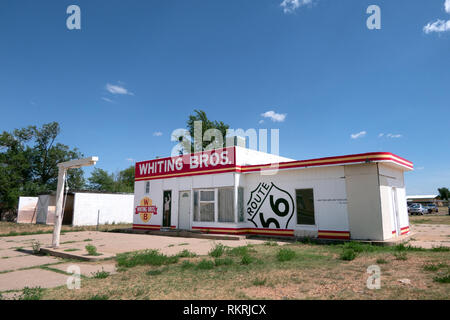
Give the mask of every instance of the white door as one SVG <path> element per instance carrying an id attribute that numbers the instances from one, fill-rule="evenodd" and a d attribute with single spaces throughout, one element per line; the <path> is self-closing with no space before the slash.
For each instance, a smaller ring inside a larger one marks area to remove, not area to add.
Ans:
<path id="1" fill-rule="evenodd" d="M 179 213 L 178 221 L 179 225 L 178 226 L 179 229 L 188 230 L 190 230 L 190 220 L 191 222 L 190 212 L 191 202 L 190 191 L 180 191 L 179 194 L 179 206 L 178 215 Z"/>

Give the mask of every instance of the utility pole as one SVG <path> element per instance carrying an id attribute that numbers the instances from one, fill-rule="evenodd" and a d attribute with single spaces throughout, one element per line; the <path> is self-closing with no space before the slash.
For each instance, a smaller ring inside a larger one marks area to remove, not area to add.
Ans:
<path id="1" fill-rule="evenodd" d="M 62 217 L 65 179 L 68 169 L 79 168 L 84 166 L 88 166 L 95 165 L 98 160 L 98 157 L 90 157 L 88 158 L 80 159 L 64 162 L 58 164 L 58 178 L 56 196 L 55 222 L 52 241 L 52 247 L 55 248 L 59 247 L 60 237 L 60 233 L 62 225 Z"/>

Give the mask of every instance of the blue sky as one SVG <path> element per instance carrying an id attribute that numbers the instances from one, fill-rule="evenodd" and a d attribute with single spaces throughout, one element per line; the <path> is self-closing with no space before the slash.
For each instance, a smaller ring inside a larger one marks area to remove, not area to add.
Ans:
<path id="1" fill-rule="evenodd" d="M 184 127 L 188 116 L 196 108 L 205 110 L 210 118 L 224 121 L 233 128 L 278 128 L 280 132 L 280 154 L 290 158 L 303 159 L 376 151 L 392 152 L 414 162 L 416 170 L 406 174 L 407 194 L 436 193 L 439 186 L 450 186 L 449 146 L 450 74 L 450 3 L 447 11 L 443 0 L 392 1 L 372 0 L 286 0 L 284 8 L 281 0 L 241 0 L 63 1 L 2 0 L 0 4 L 0 131 L 58 120 L 62 127 L 59 142 L 78 147 L 86 156 L 97 155 L 100 159 L 98 166 L 111 171 L 120 170 L 137 161 L 169 155 L 174 144 L 169 135 L 174 129 Z M 381 30 L 370 30 L 366 27 L 367 7 L 373 3 L 381 7 Z M 81 30 L 68 30 L 66 9 L 71 3 L 81 7 Z M 273 117 L 262 117 L 268 110 Z"/>

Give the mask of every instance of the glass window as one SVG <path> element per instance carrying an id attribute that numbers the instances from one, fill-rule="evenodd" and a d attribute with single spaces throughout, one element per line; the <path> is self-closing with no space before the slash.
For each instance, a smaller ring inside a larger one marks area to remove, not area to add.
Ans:
<path id="1" fill-rule="evenodd" d="M 198 202 L 199 195 L 199 191 L 195 190 L 194 193 L 194 221 L 200 221 L 199 212 L 199 200 Z"/>
<path id="2" fill-rule="evenodd" d="M 221 222 L 235 222 L 234 209 L 234 188 L 219 188 L 218 191 L 218 221 Z"/>
<path id="3" fill-rule="evenodd" d="M 214 190 L 210 190 L 206 191 L 202 190 L 201 192 L 200 190 L 201 198 L 200 196 L 200 201 L 214 201 Z"/>
<path id="4" fill-rule="evenodd" d="M 200 221 L 209 222 L 214 222 L 214 202 L 212 203 L 206 202 L 200 202 Z"/>
<path id="5" fill-rule="evenodd" d="M 313 189 L 296 189 L 296 196 L 297 218 L 297 224 L 302 225 L 315 225 L 314 206 L 314 202 Z"/>
<path id="6" fill-rule="evenodd" d="M 148 180 L 145 184 L 145 193 L 148 194 L 150 193 L 150 183 Z"/>
<path id="7" fill-rule="evenodd" d="M 244 188 L 242 187 L 238 187 L 238 216 L 239 222 L 243 222 L 244 220 Z"/>
<path id="8" fill-rule="evenodd" d="M 209 222 L 215 222 L 215 201 L 214 190 L 194 190 L 194 221 Z"/>

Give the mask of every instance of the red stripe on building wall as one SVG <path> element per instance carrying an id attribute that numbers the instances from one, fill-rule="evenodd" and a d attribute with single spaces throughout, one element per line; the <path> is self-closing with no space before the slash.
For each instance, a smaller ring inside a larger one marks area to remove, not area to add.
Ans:
<path id="1" fill-rule="evenodd" d="M 323 239 L 336 239 L 349 240 L 350 238 L 350 232 L 348 231 L 343 231 L 325 230 L 319 230 L 318 233 L 318 238 Z"/>
<path id="2" fill-rule="evenodd" d="M 406 234 L 410 232 L 409 226 L 407 226 L 400 229 L 401 234 L 400 232 L 401 236 L 402 235 Z"/>

